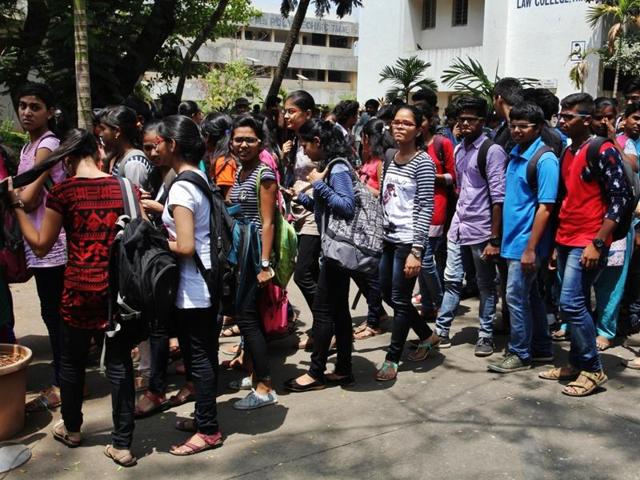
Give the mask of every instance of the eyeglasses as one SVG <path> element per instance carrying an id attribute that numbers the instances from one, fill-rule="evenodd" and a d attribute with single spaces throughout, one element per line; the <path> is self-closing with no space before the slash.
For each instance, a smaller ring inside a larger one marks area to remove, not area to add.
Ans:
<path id="1" fill-rule="evenodd" d="M 534 123 L 528 123 L 524 124 L 509 124 L 508 127 L 511 131 L 520 130 L 525 130 L 529 128 L 535 127 L 537 125 Z"/>
<path id="2" fill-rule="evenodd" d="M 241 143 L 245 143 L 249 146 L 257 145 L 260 141 L 258 138 L 254 137 L 234 137 L 232 140 L 233 144 L 239 146 L 243 144 Z"/>
<path id="3" fill-rule="evenodd" d="M 574 119 L 575 118 L 581 117 L 582 118 L 591 117 L 591 115 L 589 114 L 573 113 L 558 113 L 558 118 L 565 121 L 570 121 Z"/>
<path id="4" fill-rule="evenodd" d="M 403 120 L 393 120 L 391 123 L 392 126 L 398 128 L 398 127 L 407 128 L 415 127 L 417 125 L 416 124 L 409 121 Z"/>
<path id="5" fill-rule="evenodd" d="M 483 117 L 471 116 L 467 116 L 463 117 L 458 117 L 457 121 L 461 124 L 467 123 L 470 124 L 475 123 L 483 119 Z"/>

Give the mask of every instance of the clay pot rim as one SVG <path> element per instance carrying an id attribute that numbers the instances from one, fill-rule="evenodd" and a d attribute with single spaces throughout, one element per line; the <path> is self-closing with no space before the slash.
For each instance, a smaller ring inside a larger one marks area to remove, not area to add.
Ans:
<path id="1" fill-rule="evenodd" d="M 28 366 L 32 359 L 32 351 L 27 347 L 21 345 L 0 343 L 0 353 L 18 353 L 22 356 L 20 360 L 12 364 L 0 368 L 0 377 L 25 369 Z"/>

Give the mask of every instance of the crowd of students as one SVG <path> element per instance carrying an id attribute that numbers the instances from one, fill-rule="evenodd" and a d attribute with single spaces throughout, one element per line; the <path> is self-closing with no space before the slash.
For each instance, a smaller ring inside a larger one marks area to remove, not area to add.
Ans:
<path id="1" fill-rule="evenodd" d="M 627 87 L 626 104 L 577 92 L 560 100 L 544 88 L 524 88 L 515 78 L 502 78 L 495 86 L 492 106 L 483 98 L 461 95 L 448 106 L 441 126 L 434 92 L 416 91 L 409 105 L 398 100 L 382 106 L 375 100 L 366 101 L 363 114 L 357 101 L 344 101 L 322 116 L 308 91 L 294 91 L 283 100 L 273 97 L 250 115 L 247 99 L 238 99 L 232 112 L 203 113 L 194 101 L 152 111 L 146 103 L 132 100 L 96 111 L 93 132 L 72 128 L 59 138 L 53 131 L 54 96 L 45 84 L 27 83 L 19 94 L 18 115 L 29 140 L 20 153 L 19 174 L 46 161 L 58 162 L 26 187 L 13 189 L 8 158 L 0 158 L 0 174 L 9 190 L 3 201 L 11 207 L 24 237 L 27 264 L 34 277 L 53 356 L 52 386 L 26 405 L 29 411 L 61 407 L 62 420 L 53 427 L 53 436 L 70 447 L 80 446 L 85 371 L 90 353 L 105 344 L 105 363 L 112 390 L 113 433 L 104 454 L 123 466 L 137 463 L 131 448 L 135 419 L 195 400 L 195 418 L 178 420 L 175 427 L 190 437 L 169 451 L 175 455 L 191 455 L 223 444 L 216 411 L 219 336 L 242 336 L 231 352 L 250 374 L 229 387 L 250 392 L 233 407 L 244 411 L 278 403 L 270 369 L 267 333 L 259 304 L 273 281 L 277 217 L 284 214 L 298 234 L 298 252 L 293 279 L 313 314 L 312 329 L 298 346 L 312 351 L 308 371 L 285 382 L 284 389 L 300 392 L 355 384 L 351 360 L 352 342 L 383 334 L 388 319 L 383 302 L 393 310 L 389 348 L 374 378 L 379 381 L 395 380 L 405 346 L 412 349 L 406 360 L 421 362 L 435 349 L 452 348 L 451 328 L 462 296 L 479 296 L 476 357 L 492 356 L 496 328 L 511 331 L 506 353 L 487 366 L 493 372 L 510 373 L 553 362 L 552 340 L 571 342 L 569 365 L 540 371 L 541 379 L 572 381 L 561 391 L 570 396 L 587 396 L 607 381 L 598 352 L 613 346 L 615 337 L 638 327 L 640 311 L 640 234 L 636 235 L 635 206 L 638 194 L 631 176 L 637 175 L 640 143 L 640 80 Z M 149 332 L 140 332 L 123 322 L 118 332 L 109 332 L 109 252 L 125 209 L 122 178 L 131 183 L 146 217 L 166 236 L 171 252 L 178 258 L 179 274 L 174 311 Z M 197 184 L 201 180 L 220 189 L 229 207 L 259 237 L 259 268 L 243 292 L 243 302 L 232 312 L 220 311 L 201 269 L 211 269 L 210 198 Z M 381 203 L 384 217 L 383 240 L 377 272 L 363 273 L 322 255 L 327 223 L 333 219 L 352 220 L 357 209 L 356 182 L 362 182 Z M 0 340 L 14 342 L 13 317 L 7 279 L 0 275 L 1 310 Z M 368 302 L 367 321 L 353 328 L 348 297 L 352 278 Z M 167 399 L 166 371 L 169 360 L 182 356 L 185 383 L 175 395 Z M 326 372 L 330 349 L 338 351 L 334 371 Z M 639 359 L 628 361 L 629 368 L 640 369 Z M 501 294 L 502 324 L 496 322 Z M 419 337 L 406 344 L 410 329 Z M 292 324 L 298 312 L 289 305 Z M 596 309 L 590 308 L 593 289 Z"/>

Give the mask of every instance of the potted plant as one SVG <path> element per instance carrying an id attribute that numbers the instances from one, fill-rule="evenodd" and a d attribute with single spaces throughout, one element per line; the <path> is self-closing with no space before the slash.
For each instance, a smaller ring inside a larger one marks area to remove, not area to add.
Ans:
<path id="1" fill-rule="evenodd" d="M 24 425 L 25 415 L 26 375 L 26 370 L 32 358 L 32 351 L 28 348 L 20 345 L 8 344 L 0 344 L 0 392 L 3 392 L 0 396 L 0 441 L 4 441 L 13 437 L 21 431 Z"/>

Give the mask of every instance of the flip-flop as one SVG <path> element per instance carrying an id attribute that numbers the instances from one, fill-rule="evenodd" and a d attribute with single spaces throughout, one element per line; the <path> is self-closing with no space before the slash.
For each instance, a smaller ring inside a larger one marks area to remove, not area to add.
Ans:
<path id="1" fill-rule="evenodd" d="M 197 436 L 204 440 L 205 444 L 201 446 L 193 444 L 188 441 L 180 445 L 173 446 L 169 451 L 170 454 L 177 456 L 187 456 L 220 447 L 223 443 L 222 435 L 220 431 L 213 435 L 205 435 L 201 433 L 196 433 Z M 182 447 L 187 447 L 189 450 L 181 452 L 177 451 Z"/>
<path id="2" fill-rule="evenodd" d="M 239 327 L 237 325 L 233 325 L 231 326 L 223 329 L 221 332 L 220 336 L 223 337 L 227 338 L 231 337 L 238 336 L 241 334 Z"/>
<path id="3" fill-rule="evenodd" d="M 173 395 L 168 399 L 168 403 L 171 408 L 176 407 L 195 400 L 195 391 L 194 391 L 183 386 L 177 393 Z M 186 391 L 189 393 L 182 393 Z"/>
<path id="4" fill-rule="evenodd" d="M 145 411 L 141 409 L 136 405 L 134 412 L 134 417 L 137 419 L 148 417 L 160 412 L 164 411 L 170 407 L 169 403 L 166 399 L 162 400 L 160 396 L 151 392 L 147 390 L 138 401 L 139 402 L 141 398 L 145 398 L 151 402 L 152 406 L 149 410 Z"/>
<path id="5" fill-rule="evenodd" d="M 629 360 L 625 359 L 624 359 L 620 362 L 627 368 L 634 370 L 640 370 L 640 357 L 637 357 L 637 358 Z"/>
<path id="6" fill-rule="evenodd" d="M 113 460 L 117 464 L 123 467 L 131 467 L 137 464 L 137 458 L 133 456 L 130 450 L 121 450 L 117 453 L 116 450 L 112 445 L 107 445 L 103 451 L 104 455 Z"/>

